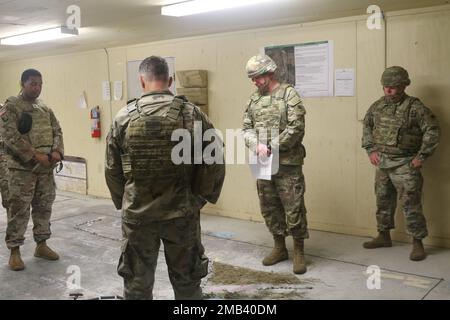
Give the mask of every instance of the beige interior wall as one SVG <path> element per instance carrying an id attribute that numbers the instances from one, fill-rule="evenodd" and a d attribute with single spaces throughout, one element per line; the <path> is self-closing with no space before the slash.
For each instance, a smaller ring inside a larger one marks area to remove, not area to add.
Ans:
<path id="1" fill-rule="evenodd" d="M 430 227 L 428 243 L 450 247 L 450 219 L 447 215 L 450 199 L 447 195 L 450 188 L 448 161 L 450 152 L 448 146 L 450 113 L 446 106 L 450 100 L 449 55 L 450 5 L 438 8 L 416 10 L 389 14 L 387 20 L 387 32 L 367 30 L 365 17 L 356 17 L 298 25 L 245 31 L 144 44 L 85 53 L 0 64 L 0 98 L 16 93 L 19 74 L 25 67 L 32 66 L 42 70 L 45 78 L 44 100 L 54 109 L 64 129 L 67 153 L 88 158 L 89 194 L 103 196 L 108 195 L 103 176 L 104 139 L 97 141 L 89 137 L 89 111 L 76 108 L 77 97 L 83 90 L 87 91 L 89 106 L 100 105 L 102 109 L 102 124 L 106 129 L 110 124 L 110 109 L 113 115 L 125 104 L 125 100 L 104 103 L 101 99 L 101 82 L 109 77 L 111 81 L 120 80 L 126 82 L 126 61 L 141 59 L 153 54 L 176 57 L 176 69 L 206 69 L 209 73 L 209 115 L 216 127 L 222 130 L 240 128 L 245 104 L 253 89 L 243 70 L 248 58 L 266 45 L 289 44 L 321 40 L 333 40 L 335 45 L 335 68 L 355 68 L 357 72 L 357 88 L 355 97 L 304 98 L 307 115 L 307 128 L 305 140 L 308 155 L 304 167 L 307 187 L 306 198 L 310 228 L 359 235 L 375 234 L 375 198 L 373 192 L 374 169 L 369 164 L 365 152 L 360 147 L 362 126 L 361 120 L 370 104 L 382 94 L 379 79 L 385 64 L 400 64 L 409 69 L 413 82 L 409 92 L 420 97 L 439 117 L 443 131 L 442 143 L 437 153 L 426 165 L 424 172 L 425 177 L 424 204 Z M 248 167 L 244 165 L 229 165 L 222 195 L 217 205 L 206 207 L 205 212 L 245 219 L 261 221 L 255 183 L 252 179 Z M 398 230 L 394 237 L 406 241 L 403 219 L 398 212 Z"/>
<path id="2" fill-rule="evenodd" d="M 387 36 L 387 65 L 394 65 L 402 64 L 409 71 L 412 83 L 408 90 L 409 94 L 420 98 L 435 114 L 439 119 L 442 132 L 442 140 L 434 156 L 427 160 L 423 172 L 425 180 L 424 187 L 424 212 L 428 220 L 429 231 L 433 242 L 449 244 L 450 228 L 450 202 L 449 198 L 450 192 L 450 147 L 449 143 L 450 131 L 450 14 L 448 10 L 435 12 L 403 14 L 399 13 L 387 16 L 388 31 Z M 399 211 L 397 217 L 397 225 L 403 229 L 404 222 Z"/>
<path id="3" fill-rule="evenodd" d="M 1 64 L 0 69 L 0 99 L 4 101 L 9 96 L 18 94 L 19 90 L 20 75 L 26 68 L 37 68 L 43 75 L 43 89 L 41 98 L 53 110 L 63 129 L 65 149 L 66 155 L 82 157 L 87 160 L 88 189 L 90 194 L 105 197 L 109 196 L 104 177 L 104 159 L 105 146 L 104 139 L 110 124 L 110 120 L 102 122 L 102 139 L 94 139 L 90 137 L 91 123 L 89 109 L 79 109 L 78 104 L 79 98 L 85 90 L 89 107 L 100 106 L 102 119 L 111 119 L 109 102 L 102 101 L 101 81 L 108 80 L 108 69 L 106 55 L 102 49 L 97 51 L 73 54 L 61 56 L 40 58 Z"/>

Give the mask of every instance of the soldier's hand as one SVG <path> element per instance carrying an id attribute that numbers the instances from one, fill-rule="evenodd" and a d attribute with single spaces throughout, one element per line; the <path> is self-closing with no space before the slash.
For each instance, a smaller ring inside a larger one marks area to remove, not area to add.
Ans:
<path id="1" fill-rule="evenodd" d="M 416 158 L 414 158 L 411 163 L 412 167 L 416 169 L 420 169 L 422 167 L 423 163 L 424 162 Z"/>
<path id="2" fill-rule="evenodd" d="M 271 151 L 270 150 L 266 145 L 262 144 L 258 144 L 256 151 L 257 155 L 260 156 L 267 156 L 267 157 L 271 155 Z"/>
<path id="3" fill-rule="evenodd" d="M 372 152 L 369 156 L 370 161 L 374 166 L 378 166 L 380 162 L 380 158 L 378 152 L 374 151 L 376 152 Z"/>
<path id="4" fill-rule="evenodd" d="M 34 156 L 34 159 L 38 162 L 45 167 L 50 167 L 51 165 L 48 158 L 48 155 L 40 152 L 36 152 Z"/>
<path id="5" fill-rule="evenodd" d="M 61 157 L 60 153 L 56 151 L 53 151 L 51 154 L 51 160 L 52 164 L 54 164 L 60 162 L 62 160 Z"/>

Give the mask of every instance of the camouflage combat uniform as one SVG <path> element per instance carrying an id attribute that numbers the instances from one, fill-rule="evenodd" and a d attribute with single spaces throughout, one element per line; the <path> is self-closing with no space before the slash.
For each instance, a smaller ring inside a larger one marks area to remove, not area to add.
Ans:
<path id="1" fill-rule="evenodd" d="M 2 137 L 0 135 L 0 189 L 2 200 L 2 205 L 6 210 L 8 207 L 8 170 L 3 141 Z M 0 110 L 2 110 L 3 106 L 4 105 L 0 104 Z"/>
<path id="2" fill-rule="evenodd" d="M 106 163 L 105 175 L 112 199 L 117 209 L 122 209 L 122 230 L 125 239 L 118 267 L 118 274 L 124 278 L 124 294 L 126 299 L 152 299 L 153 284 L 161 239 L 164 244 L 165 257 L 176 299 L 202 299 L 202 291 L 200 285 L 201 279 L 207 275 L 208 260 L 201 242 L 199 209 L 205 204 L 205 200 L 194 194 L 191 187 L 196 169 L 191 165 L 175 165 L 171 159 L 172 148 L 179 142 L 171 142 L 172 130 L 187 128 L 192 135 L 194 121 L 201 121 L 204 131 L 213 127 L 207 117 L 196 106 L 179 98 L 175 98 L 169 91 L 145 93 L 137 102 L 132 102 L 117 114 L 107 140 Z M 218 180 L 218 194 L 222 185 L 224 176 L 208 177 L 212 180 Z"/>
<path id="3" fill-rule="evenodd" d="M 424 239 L 428 234 L 421 203 L 423 180 L 421 171 L 412 167 L 411 161 L 415 158 L 423 161 L 433 154 L 438 144 L 440 133 L 437 119 L 430 110 L 419 99 L 406 95 L 397 103 L 389 102 L 384 96 L 376 101 L 369 109 L 364 120 L 362 147 L 366 149 L 369 155 L 373 152 L 378 152 L 380 157 L 380 163 L 376 171 L 375 189 L 377 201 L 377 210 L 376 214 L 378 231 L 387 231 L 394 228 L 394 216 L 396 208 L 398 194 L 402 204 L 407 224 L 407 229 L 414 239 Z"/>
<path id="4" fill-rule="evenodd" d="M 35 241 L 39 243 L 50 238 L 50 221 L 53 203 L 55 199 L 55 184 L 52 168 L 46 168 L 36 162 L 33 158 L 34 152 L 38 151 L 46 154 L 56 151 L 60 153 L 62 158 L 64 151 L 62 130 L 52 110 L 45 105 L 42 101 L 37 99 L 32 102 L 24 100 L 21 94 L 17 97 L 12 97 L 7 100 L 4 107 L 0 112 L 1 119 L 0 132 L 5 145 L 7 165 L 9 169 L 8 185 L 9 197 L 8 224 L 6 234 L 6 243 L 9 248 L 20 247 L 24 242 L 24 236 L 30 216 L 30 204 L 32 209 L 31 214 L 34 226 L 33 231 Z M 28 113 L 32 119 L 32 129 L 26 134 L 21 134 L 18 130 L 18 123 L 23 113 Z"/>
<path id="5" fill-rule="evenodd" d="M 261 95 L 258 90 L 250 98 L 244 115 L 243 128 L 246 145 L 250 150 L 255 151 L 259 142 L 270 145 L 272 149 L 279 149 L 279 172 L 272 176 L 272 181 L 262 180 L 257 180 L 257 186 L 261 210 L 267 226 L 272 234 L 286 236 L 291 234 L 294 238 L 303 239 L 309 238 L 307 226 L 306 210 L 304 200 L 305 182 L 302 170 L 303 160 L 306 154 L 302 141 L 305 133 L 305 110 L 299 95 L 291 85 L 282 84 L 269 95 Z M 272 129 L 279 133 L 279 137 L 271 137 Z M 267 141 L 262 141 L 261 137 L 267 135 Z"/>

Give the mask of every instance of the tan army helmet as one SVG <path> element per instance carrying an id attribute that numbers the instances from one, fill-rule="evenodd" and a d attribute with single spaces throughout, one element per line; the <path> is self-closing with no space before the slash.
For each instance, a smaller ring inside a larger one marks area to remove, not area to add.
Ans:
<path id="1" fill-rule="evenodd" d="M 381 79 L 381 84 L 384 86 L 390 86 L 395 87 L 404 85 L 409 86 L 411 83 L 407 70 L 399 66 L 394 66 L 387 68 L 383 73 Z"/>
<path id="2" fill-rule="evenodd" d="M 269 72 L 273 72 L 277 69 L 277 65 L 276 64 L 270 57 L 266 55 L 259 54 L 250 58 L 246 65 L 246 71 L 249 78 L 252 78 L 263 74 Z"/>

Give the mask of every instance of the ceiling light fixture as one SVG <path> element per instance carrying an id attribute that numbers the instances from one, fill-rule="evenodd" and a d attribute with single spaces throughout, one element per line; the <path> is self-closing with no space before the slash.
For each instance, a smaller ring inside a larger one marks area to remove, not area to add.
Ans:
<path id="1" fill-rule="evenodd" d="M 62 27 L 55 28 L 37 31 L 18 35 L 2 38 L 0 40 L 0 45 L 22 45 L 40 42 L 62 39 L 70 37 L 80 35 L 77 28 L 70 29 L 66 27 L 62 26 Z"/>
<path id="2" fill-rule="evenodd" d="M 273 0 L 191 0 L 162 7 L 161 13 L 162 15 L 173 16 L 177 17 L 197 14 L 202 13 L 227 9 L 252 5 L 260 3 L 272 1 Z"/>

